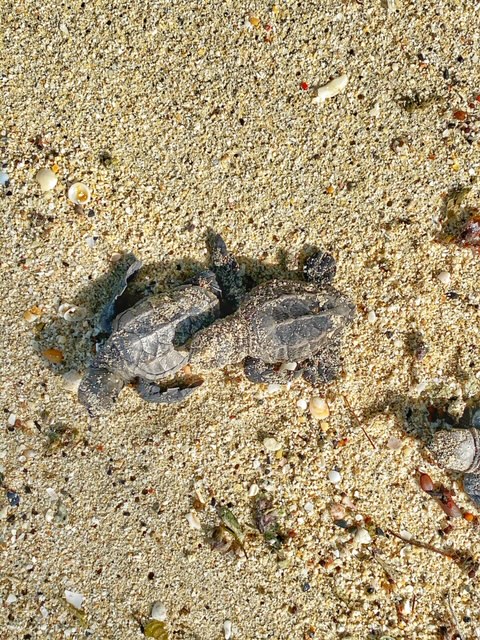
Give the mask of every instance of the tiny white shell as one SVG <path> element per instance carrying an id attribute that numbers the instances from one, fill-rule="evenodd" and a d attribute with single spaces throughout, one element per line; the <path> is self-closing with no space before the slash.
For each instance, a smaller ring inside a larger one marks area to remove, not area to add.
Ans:
<path id="1" fill-rule="evenodd" d="M 155 620 L 160 621 L 165 621 L 167 617 L 167 610 L 165 604 L 157 600 L 152 606 L 151 616 L 150 617 Z"/>
<path id="2" fill-rule="evenodd" d="M 77 609 L 81 609 L 82 604 L 84 599 L 84 597 L 82 594 L 74 592 L 67 590 L 65 590 L 65 598 L 67 602 Z"/>
<path id="3" fill-rule="evenodd" d="M 450 284 L 451 276 L 449 272 L 445 271 L 440 271 L 442 272 L 438 273 L 437 278 L 441 283 L 447 286 Z"/>
<path id="4" fill-rule="evenodd" d="M 54 172 L 51 169 L 45 168 L 39 170 L 36 175 L 35 178 L 40 187 L 41 191 L 44 192 L 52 190 L 56 186 L 58 179 Z"/>
<path id="5" fill-rule="evenodd" d="M 362 528 L 358 528 L 354 537 L 355 542 L 360 545 L 366 545 L 371 543 L 372 539 L 370 535 L 366 529 Z"/>
<path id="6" fill-rule="evenodd" d="M 319 104 L 323 103 L 327 99 L 333 97 L 344 91 L 348 83 L 349 78 L 347 74 L 343 74 L 317 89 L 316 94 L 312 101 L 315 104 Z"/>
<path id="7" fill-rule="evenodd" d="M 231 640 L 232 636 L 232 622 L 229 620 L 225 620 L 223 625 L 224 629 L 224 636 L 225 640 Z"/>
<path id="8" fill-rule="evenodd" d="M 330 414 L 330 411 L 327 403 L 325 399 L 317 396 L 315 396 L 310 399 L 309 407 L 311 415 L 315 418 L 320 420 L 324 420 L 328 418 Z"/>
<path id="9" fill-rule="evenodd" d="M 201 523 L 198 517 L 195 512 L 191 511 L 190 511 L 186 516 L 188 522 L 191 528 L 197 530 L 201 530 Z"/>
<path id="10" fill-rule="evenodd" d="M 263 444 L 266 450 L 270 452 L 274 452 L 278 451 L 282 448 L 282 444 L 275 439 L 275 438 L 268 437 L 263 440 Z"/>
<path id="11" fill-rule="evenodd" d="M 91 192 L 88 186 L 80 182 L 72 184 L 68 191 L 68 196 L 69 200 L 75 204 L 84 205 L 88 203 L 91 197 Z"/>
<path id="12" fill-rule="evenodd" d="M 81 320 L 85 318 L 87 313 L 86 308 L 82 307 L 78 307 L 69 303 L 64 303 L 59 306 L 58 311 L 60 315 L 65 321 L 69 322 L 73 322 Z"/>

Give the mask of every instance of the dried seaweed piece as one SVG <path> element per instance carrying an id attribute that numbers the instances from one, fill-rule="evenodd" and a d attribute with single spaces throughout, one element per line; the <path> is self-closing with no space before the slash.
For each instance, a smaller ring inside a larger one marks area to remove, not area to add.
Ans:
<path id="1" fill-rule="evenodd" d="M 272 501 L 265 495 L 259 495 L 255 503 L 254 514 L 255 524 L 258 530 L 262 533 L 265 540 L 270 546 L 277 550 L 283 545 L 286 539 L 286 535 L 282 533 L 278 520 L 280 515 L 277 510 L 273 505 Z"/>
<path id="2" fill-rule="evenodd" d="M 245 536 L 239 523 L 237 519 L 231 510 L 224 506 L 220 506 L 218 512 L 218 513 L 223 523 L 232 534 L 242 547 L 245 540 Z"/>

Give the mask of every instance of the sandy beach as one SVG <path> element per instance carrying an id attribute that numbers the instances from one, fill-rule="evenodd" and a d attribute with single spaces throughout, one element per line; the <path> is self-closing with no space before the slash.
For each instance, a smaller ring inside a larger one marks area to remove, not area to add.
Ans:
<path id="1" fill-rule="evenodd" d="M 428 404 L 441 403 L 457 416 L 480 392 L 480 255 L 451 240 L 479 204 L 480 140 L 480 13 L 478 3 L 444 0 L 415 3 L 407 0 L 261 3 L 74 0 L 70 3 L 6 0 L 0 8 L 0 145 L 2 424 L 0 439 L 0 640 L 74 639 L 129 640 L 145 638 L 154 602 L 162 640 L 480 639 L 480 598 L 473 566 L 480 560 L 480 514 L 464 492 L 460 477 L 438 468 L 425 447 L 429 429 L 420 416 Z M 182 405 L 150 405 L 128 387 L 109 416 L 91 420 L 71 389 L 93 356 L 96 319 L 112 288 L 111 272 L 118 257 L 131 251 L 145 264 L 133 286 L 156 291 L 176 286 L 208 263 L 205 236 L 209 228 L 219 232 L 255 283 L 298 269 L 310 246 L 329 250 L 338 262 L 335 286 L 354 302 L 358 313 L 342 339 L 342 375 L 326 388 L 313 388 L 301 379 L 276 391 L 247 381 L 240 364 L 208 374 L 198 392 Z M 223 505 L 235 516 L 245 537 L 244 549 L 220 549 L 211 540 Z M 464 517 L 450 518 L 419 485 L 419 470 L 451 489 Z M 283 536 L 275 549 L 258 530 L 255 510 L 264 495 Z M 316 104 L 318 88 L 343 75 L 349 76 L 343 92 Z M 71 203 L 66 192 L 77 181 L 89 186 L 91 198 L 84 206 Z M 325 397 L 330 415 L 316 420 L 307 408 L 312 396 Z M 36 177 L 41 168 L 54 172 L 56 185 L 43 193 Z M 411 429 L 403 417 L 412 409 Z"/>

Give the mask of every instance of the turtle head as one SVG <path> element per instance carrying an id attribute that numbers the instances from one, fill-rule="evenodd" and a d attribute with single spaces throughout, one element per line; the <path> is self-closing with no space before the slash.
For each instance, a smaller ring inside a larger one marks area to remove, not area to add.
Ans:
<path id="1" fill-rule="evenodd" d="M 102 415 L 108 412 L 112 409 L 125 382 L 119 375 L 105 368 L 91 366 L 87 370 L 80 384 L 78 392 L 78 396 L 80 403 L 86 407 L 90 416 L 95 417 Z"/>
<path id="2" fill-rule="evenodd" d="M 221 368 L 230 364 L 239 362 L 245 358 L 247 353 L 242 336 L 241 327 L 238 327 L 235 316 L 230 317 L 217 321 L 205 329 L 198 332 L 194 335 L 190 343 L 190 355 L 189 364 L 193 367 L 205 371 Z"/>

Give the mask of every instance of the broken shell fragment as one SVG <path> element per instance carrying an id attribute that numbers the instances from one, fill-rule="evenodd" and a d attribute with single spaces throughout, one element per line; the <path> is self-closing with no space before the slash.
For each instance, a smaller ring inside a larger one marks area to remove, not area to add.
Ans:
<path id="1" fill-rule="evenodd" d="M 62 362 L 64 358 L 63 352 L 59 349 L 55 348 L 50 348 L 43 351 L 42 354 L 50 363 L 58 364 Z"/>
<path id="2" fill-rule="evenodd" d="M 327 99 L 333 97 L 344 91 L 348 83 L 349 78 L 347 74 L 343 74 L 317 89 L 316 94 L 312 101 L 315 104 L 319 104 L 323 103 Z"/>
<path id="3" fill-rule="evenodd" d="M 87 311 L 85 307 L 78 307 L 69 303 L 64 303 L 60 305 L 58 311 L 59 315 L 67 322 L 73 322 L 81 320 L 86 317 Z"/>
<path id="4" fill-rule="evenodd" d="M 71 185 L 68 191 L 68 196 L 69 200 L 75 204 L 82 205 L 88 203 L 91 197 L 91 192 L 88 186 L 82 183 L 78 182 Z"/>
<path id="5" fill-rule="evenodd" d="M 44 192 L 52 190 L 56 185 L 58 180 L 57 177 L 53 171 L 47 168 L 39 170 L 36 175 L 35 178 L 40 187 L 41 191 Z"/>
<path id="6" fill-rule="evenodd" d="M 310 412 L 313 417 L 320 420 L 324 420 L 329 417 L 330 413 L 327 402 L 326 403 L 325 399 L 317 396 L 311 398 L 309 405 Z"/>

